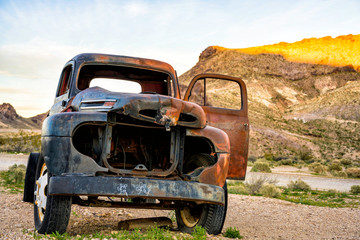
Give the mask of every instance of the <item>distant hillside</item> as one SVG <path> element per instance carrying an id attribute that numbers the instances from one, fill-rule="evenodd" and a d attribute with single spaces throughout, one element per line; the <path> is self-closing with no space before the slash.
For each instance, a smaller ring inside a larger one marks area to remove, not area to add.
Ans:
<path id="1" fill-rule="evenodd" d="M 25 118 L 18 115 L 15 109 L 11 104 L 7 103 L 4 103 L 0 105 L 0 128 L 5 128 L 26 129 L 40 129 L 43 121 L 46 117 L 47 113 L 37 115 L 33 117 L 29 118 Z"/>
<path id="2" fill-rule="evenodd" d="M 249 100 L 249 115 L 251 123 L 250 155 L 259 156 L 269 153 L 279 156 L 292 157 L 301 157 L 306 152 L 310 153 L 317 158 L 334 159 L 339 158 L 360 159 L 360 96 L 359 92 L 360 80 L 359 65 L 360 51 L 354 51 L 360 47 L 359 35 L 354 36 L 350 35 L 334 38 L 308 39 L 291 44 L 284 43 L 266 46 L 243 49 L 230 49 L 219 47 L 209 47 L 202 52 L 196 65 L 180 77 L 181 86 L 186 86 L 192 77 L 203 72 L 224 74 L 242 78 L 247 85 Z"/>
<path id="3" fill-rule="evenodd" d="M 339 36 L 335 38 L 329 37 L 304 39 L 304 40 L 293 43 L 288 43 L 282 42 L 277 44 L 241 49 L 235 49 L 238 51 L 250 54 L 269 53 L 276 54 L 280 54 L 290 61 L 302 62 L 338 66 L 347 66 L 345 65 L 353 66 L 356 70 L 360 70 L 360 60 L 359 56 L 360 48 L 360 35 L 350 35 L 344 36 Z"/>

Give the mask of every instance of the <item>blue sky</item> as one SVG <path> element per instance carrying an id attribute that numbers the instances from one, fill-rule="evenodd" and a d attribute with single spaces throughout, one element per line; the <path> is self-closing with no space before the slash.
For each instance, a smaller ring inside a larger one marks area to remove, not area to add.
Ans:
<path id="1" fill-rule="evenodd" d="M 312 37 L 335 36 L 360 33 L 360 0 L 321 0 L 317 1 L 303 0 L 293 0 L 264 1 L 256 0 L 220 1 L 189 0 L 185 1 L 113 1 L 109 0 L 63 1 L 0 1 L 0 102 L 10 102 L 22 116 L 29 117 L 46 111 L 51 107 L 60 73 L 65 62 L 80 52 L 97 52 L 158 59 L 170 63 L 180 74 L 191 68 L 197 61 L 202 50 L 211 45 L 217 45 L 232 48 L 240 48 L 284 42 L 293 42 Z"/>

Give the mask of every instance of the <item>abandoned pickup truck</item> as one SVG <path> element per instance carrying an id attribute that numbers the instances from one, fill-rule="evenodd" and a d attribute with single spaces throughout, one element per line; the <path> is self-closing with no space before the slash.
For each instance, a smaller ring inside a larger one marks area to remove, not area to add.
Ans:
<path id="1" fill-rule="evenodd" d="M 23 201 L 33 202 L 35 227 L 39 233 L 65 232 L 69 221 L 71 205 L 76 204 L 86 206 L 140 208 L 175 210 L 178 229 L 185 232 L 192 232 L 196 226 L 203 226 L 209 234 L 220 234 L 224 223 L 227 209 L 227 194 L 226 179 L 245 179 L 248 150 L 249 128 L 246 86 L 241 79 L 217 74 L 204 74 L 196 76 L 190 83 L 183 99 L 181 99 L 178 79 L 174 70 L 170 65 L 156 60 L 101 54 L 81 54 L 76 56 L 66 64 L 61 74 L 54 104 L 42 126 L 41 145 L 41 153 L 30 153 L 27 168 Z"/>

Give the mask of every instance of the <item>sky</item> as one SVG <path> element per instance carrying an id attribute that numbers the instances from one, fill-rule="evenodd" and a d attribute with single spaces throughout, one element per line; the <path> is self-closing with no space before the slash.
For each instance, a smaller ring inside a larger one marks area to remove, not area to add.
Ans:
<path id="1" fill-rule="evenodd" d="M 21 116 L 28 117 L 48 111 L 53 103 L 59 77 L 65 63 L 77 54 L 86 52 L 122 55 L 155 59 L 170 63 L 180 75 L 195 65 L 201 52 L 209 46 L 216 45 L 231 48 L 243 48 L 285 42 L 295 42 L 305 38 L 343 35 L 360 33 L 360 0 L 244 0 L 224 1 L 208 0 L 162 1 L 138 0 L 134 1 L 108 0 L 66 0 L 60 1 L 52 0 L 46 1 L 34 0 L 6 1 L 0 0 L 0 105 L 4 102 L 11 103 Z"/>

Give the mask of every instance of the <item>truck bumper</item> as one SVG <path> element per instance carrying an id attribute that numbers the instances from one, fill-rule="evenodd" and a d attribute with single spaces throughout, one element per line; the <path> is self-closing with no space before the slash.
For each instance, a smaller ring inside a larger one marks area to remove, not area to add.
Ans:
<path id="1" fill-rule="evenodd" d="M 135 197 L 180 201 L 192 201 L 200 203 L 204 203 L 224 205 L 225 201 L 224 190 L 220 186 L 206 184 L 195 182 L 190 182 L 179 180 L 168 180 L 145 178 L 101 176 L 81 176 L 73 174 L 62 176 L 54 176 L 50 178 L 49 185 L 49 195 L 60 195 L 79 196 L 83 195 L 90 196 L 110 196 L 126 198 L 137 198 Z"/>

